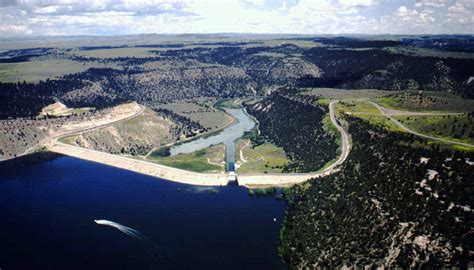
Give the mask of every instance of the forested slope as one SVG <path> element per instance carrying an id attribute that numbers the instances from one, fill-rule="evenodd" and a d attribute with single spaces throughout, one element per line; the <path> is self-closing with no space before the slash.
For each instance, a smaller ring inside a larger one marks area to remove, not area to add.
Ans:
<path id="1" fill-rule="evenodd" d="M 262 137 L 272 142 L 278 146 L 283 147 L 291 162 L 284 167 L 283 172 L 311 172 L 319 170 L 328 162 L 335 158 L 338 146 L 333 136 L 325 131 L 322 123 L 324 114 L 328 113 L 328 109 L 314 104 L 311 99 L 304 99 L 292 92 L 285 94 L 277 92 L 255 104 L 247 108 L 249 113 L 255 117 L 259 122 L 259 127 Z"/>
<path id="2" fill-rule="evenodd" d="M 344 266 L 401 267 L 405 269 L 418 268 L 438 269 L 444 266 L 458 266 L 465 269 L 469 264 L 472 268 L 472 257 L 474 236 L 472 232 L 473 185 L 474 173 L 472 162 L 473 154 L 443 151 L 436 148 L 418 148 L 410 146 L 418 139 L 398 133 L 391 133 L 371 126 L 366 122 L 357 118 L 348 118 L 350 125 L 349 131 L 353 141 L 353 148 L 341 171 L 330 176 L 312 180 L 307 184 L 294 187 L 289 191 L 287 214 L 281 236 L 280 253 L 283 259 L 292 269 L 311 268 L 339 268 Z M 426 143 L 422 141 L 416 141 L 418 145 Z"/>

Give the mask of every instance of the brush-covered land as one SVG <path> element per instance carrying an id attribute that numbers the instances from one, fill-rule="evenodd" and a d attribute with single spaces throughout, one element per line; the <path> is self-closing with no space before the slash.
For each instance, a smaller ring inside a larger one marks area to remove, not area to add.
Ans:
<path id="1" fill-rule="evenodd" d="M 287 214 L 281 234 L 280 254 L 285 262 L 293 269 L 315 268 L 368 267 L 436 268 L 457 266 L 463 268 L 470 265 L 472 253 L 472 195 L 473 189 L 471 181 L 474 176 L 472 165 L 473 155 L 465 153 L 439 150 L 437 146 L 427 147 L 426 142 L 409 135 L 392 132 L 371 125 L 362 119 L 346 116 L 354 145 L 348 159 L 342 166 L 341 171 L 325 178 L 313 180 L 305 184 L 293 187 L 287 195 L 288 203 Z"/>
<path id="2" fill-rule="evenodd" d="M 290 162 L 283 165 L 283 172 L 313 172 L 319 170 L 327 163 L 335 158 L 338 147 L 335 135 L 328 132 L 324 129 L 323 120 L 328 111 L 327 107 L 324 107 L 315 102 L 308 96 L 300 96 L 294 93 L 292 89 L 287 89 L 285 93 L 275 93 L 260 101 L 247 107 L 249 113 L 259 121 L 260 137 L 273 143 L 277 146 L 282 147 Z"/>
<path id="3" fill-rule="evenodd" d="M 183 125 L 151 110 L 147 109 L 142 115 L 136 117 L 101 129 L 95 130 L 78 135 L 62 139 L 62 141 L 68 143 L 95 150 L 102 151 L 114 154 L 130 154 L 134 155 L 146 153 L 155 147 L 176 142 L 182 134 Z"/>
<path id="4" fill-rule="evenodd" d="M 397 119 L 405 125 L 410 128 L 421 133 L 462 142 L 470 143 L 474 145 L 474 120 L 473 113 L 464 113 L 457 115 L 444 115 L 422 116 L 396 116 Z"/>

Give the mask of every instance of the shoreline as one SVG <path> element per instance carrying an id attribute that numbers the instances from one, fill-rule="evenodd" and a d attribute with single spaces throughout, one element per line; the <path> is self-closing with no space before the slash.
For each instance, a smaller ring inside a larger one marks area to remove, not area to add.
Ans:
<path id="1" fill-rule="evenodd" d="M 153 152 L 160 148 L 165 147 L 170 147 L 177 146 L 181 144 L 185 143 L 202 138 L 206 138 L 207 136 L 211 136 L 218 133 L 223 131 L 225 129 L 237 123 L 237 120 L 232 116 L 226 112 L 224 110 L 224 112 L 230 119 L 230 121 L 227 121 L 225 125 L 216 130 L 205 132 L 197 135 L 197 136 L 178 141 L 174 143 L 168 143 L 168 144 L 157 147 L 155 147 L 149 151 L 144 155 L 140 155 L 140 157 L 144 160 L 148 160 L 148 156 Z"/>

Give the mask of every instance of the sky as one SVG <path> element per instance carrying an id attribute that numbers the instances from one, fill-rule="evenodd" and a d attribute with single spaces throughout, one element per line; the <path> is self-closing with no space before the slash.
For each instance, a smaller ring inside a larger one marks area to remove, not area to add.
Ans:
<path id="1" fill-rule="evenodd" d="M 160 34 L 197 33 L 269 33 L 292 34 L 474 34 L 474 0 L 296 0 L 94 0 L 0 0 L 0 36 L 6 37 L 17 36 L 30 36 L 107 35 L 118 35 L 156 33 Z"/>

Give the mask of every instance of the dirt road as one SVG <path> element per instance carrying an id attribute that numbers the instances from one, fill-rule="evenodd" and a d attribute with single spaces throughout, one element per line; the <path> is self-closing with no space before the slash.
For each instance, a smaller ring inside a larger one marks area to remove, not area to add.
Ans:
<path id="1" fill-rule="evenodd" d="M 402 114 L 393 114 L 389 112 L 393 111 L 393 110 L 385 108 L 371 101 L 368 103 L 370 103 L 378 109 L 382 115 L 388 118 L 395 124 L 403 130 L 414 135 L 424 138 L 434 140 L 440 141 L 448 143 L 453 144 L 469 147 L 473 147 L 474 149 L 474 145 L 466 143 L 449 140 L 424 134 L 414 131 L 408 128 L 399 121 L 391 116 L 394 115 L 400 115 Z M 452 113 L 440 114 L 441 113 L 431 114 L 427 113 L 423 114 L 417 113 L 409 114 L 409 112 L 405 112 L 401 115 L 406 115 L 406 116 L 413 115 L 457 115 Z"/>

